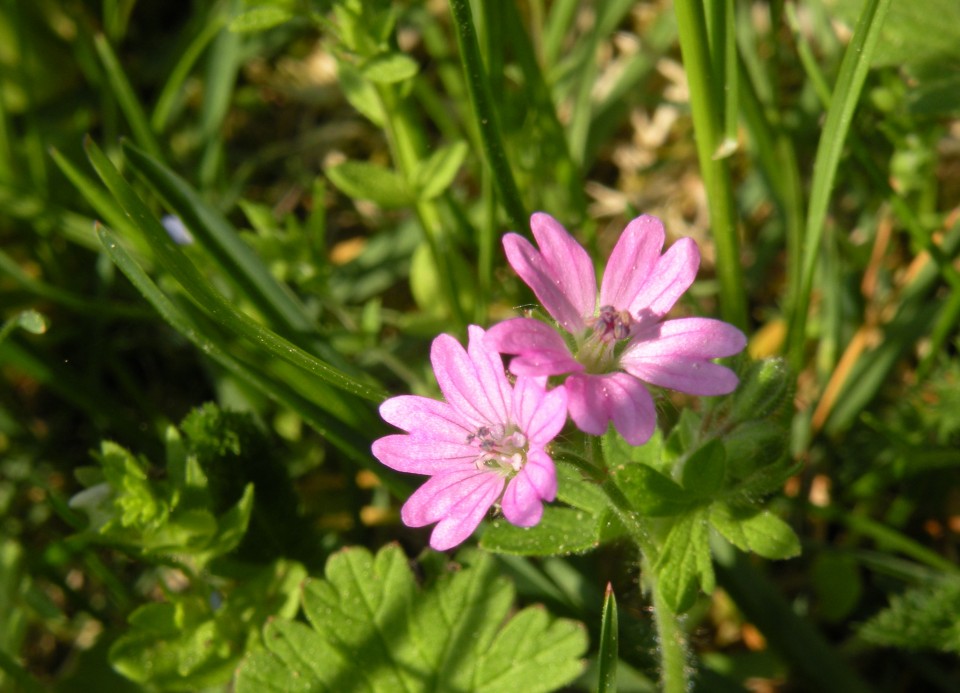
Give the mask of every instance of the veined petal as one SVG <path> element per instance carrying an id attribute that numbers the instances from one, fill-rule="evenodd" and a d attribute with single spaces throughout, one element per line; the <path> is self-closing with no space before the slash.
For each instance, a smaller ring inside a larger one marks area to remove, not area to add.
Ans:
<path id="1" fill-rule="evenodd" d="M 664 321 L 656 326 L 655 335 L 647 339 L 639 338 L 628 346 L 621 358 L 621 363 L 626 363 L 643 360 L 661 360 L 676 357 L 691 359 L 709 359 L 730 356 L 742 351 L 746 345 L 746 338 L 740 330 L 729 324 L 716 319 L 691 317 Z"/>
<path id="2" fill-rule="evenodd" d="M 471 324 L 468 328 L 468 347 L 467 352 L 476 367 L 478 379 L 496 416 L 495 422 L 506 421 L 511 409 L 512 389 L 505 372 L 503 361 L 498 351 L 485 342 L 485 331 L 477 326 Z"/>
<path id="3" fill-rule="evenodd" d="M 387 422 L 399 428 L 441 441 L 452 442 L 463 442 L 475 429 L 459 415 L 458 411 L 445 402 L 415 395 L 403 395 L 389 398 L 381 404 L 379 409 L 381 417 Z"/>
<path id="4" fill-rule="evenodd" d="M 504 480 L 498 474 L 482 470 L 473 469 L 459 471 L 432 477 L 409 498 L 401 510 L 401 516 L 404 523 L 412 527 L 419 527 L 438 522 L 431 535 L 430 545 L 437 550 L 445 550 L 457 545 L 469 537 L 503 490 Z"/>
<path id="5" fill-rule="evenodd" d="M 398 471 L 418 474 L 431 475 L 464 468 L 475 469 L 475 463 L 478 456 L 477 448 L 464 442 L 448 442 L 421 435 L 396 434 L 383 437 L 372 443 L 372 454 L 384 465 Z"/>
<path id="6" fill-rule="evenodd" d="M 624 365 L 625 371 L 651 384 L 698 396 L 711 396 L 727 394 L 736 389 L 739 380 L 735 373 L 728 368 L 708 361 L 677 358 L 672 360 L 646 363 L 640 362 Z"/>
<path id="7" fill-rule="evenodd" d="M 495 501 L 503 485 L 503 478 L 497 473 L 482 469 L 464 467 L 451 471 L 434 475 L 415 491 L 408 499 L 401 509 L 401 517 L 404 523 L 411 527 L 418 527 L 433 523 L 451 515 L 458 516 L 478 498 L 483 498 L 491 486 L 497 490 L 487 505 L 487 509 Z"/>
<path id="8" fill-rule="evenodd" d="M 495 325 L 486 332 L 485 341 L 494 349 L 503 354 L 515 354 L 519 357 L 512 360 L 509 370 L 517 375 L 548 376 L 583 370 L 583 366 L 573 358 L 563 339 L 557 331 L 544 323 L 531 318 L 513 318 Z"/>
<path id="9" fill-rule="evenodd" d="M 483 381 L 473 360 L 455 338 L 446 334 L 441 334 L 434 340 L 431 350 L 431 360 L 437 381 L 444 396 L 448 403 L 455 408 L 472 427 L 492 423 L 503 423 L 509 412 L 504 408 L 498 385 Z"/>
<path id="10" fill-rule="evenodd" d="M 555 467 L 550 457 L 544 451 L 533 451 L 528 456 L 527 461 L 523 468 L 507 485 L 501 504 L 505 518 L 514 525 L 525 527 L 535 526 L 540 520 L 543 512 L 542 501 L 552 501 L 556 496 L 557 485 Z"/>
<path id="11" fill-rule="evenodd" d="M 559 279 L 564 293 L 581 317 L 592 316 L 596 308 L 597 292 L 596 271 L 588 253 L 558 221 L 546 213 L 538 212 L 531 216 L 531 230 L 542 254 L 549 264 L 555 279 Z"/>
<path id="12" fill-rule="evenodd" d="M 513 408 L 513 420 L 520 428 L 527 438 L 531 447 L 541 447 L 547 444 L 558 434 L 565 424 L 567 415 L 567 394 L 564 388 L 555 388 L 548 392 L 534 379 L 522 376 L 517 379 L 514 391 Z"/>
<path id="13" fill-rule="evenodd" d="M 694 281 L 699 267 L 700 257 L 696 244 L 691 238 L 681 238 L 674 243 L 659 259 L 627 308 L 634 316 L 641 319 L 649 315 L 660 317 L 666 314 Z"/>
<path id="14" fill-rule="evenodd" d="M 582 431 L 596 435 L 604 435 L 611 421 L 624 439 L 632 445 L 641 445 L 649 439 L 655 429 L 656 415 L 652 397 L 642 382 L 624 372 L 602 375 L 573 375 L 567 378 L 564 386 L 568 393 L 568 408 L 572 419 Z"/>
<path id="15" fill-rule="evenodd" d="M 738 378 L 730 369 L 710 362 L 709 359 L 730 356 L 745 349 L 746 339 L 740 330 L 722 321 L 705 318 L 684 318 L 664 322 L 659 325 L 657 336 L 647 340 L 637 340 L 626 349 L 620 360 L 621 367 L 629 373 L 646 382 L 690 394 L 707 396 L 726 394 L 733 391 L 738 383 Z"/>
<path id="16" fill-rule="evenodd" d="M 531 217 L 531 228 L 539 246 L 539 251 L 519 234 L 507 234 L 502 241 L 509 262 L 516 272 L 533 291 L 543 306 L 565 330 L 577 334 L 585 329 L 584 318 L 593 314 L 596 306 L 596 279 L 592 263 L 587 253 L 559 223 L 547 214 L 537 213 Z"/>
<path id="17" fill-rule="evenodd" d="M 645 283 L 649 280 L 658 261 L 665 237 L 663 225 L 658 218 L 648 215 L 643 215 L 632 220 L 624 230 L 611 253 L 603 275 L 600 292 L 600 306 L 612 306 L 619 310 L 629 309 L 633 304 L 635 298 Z"/>

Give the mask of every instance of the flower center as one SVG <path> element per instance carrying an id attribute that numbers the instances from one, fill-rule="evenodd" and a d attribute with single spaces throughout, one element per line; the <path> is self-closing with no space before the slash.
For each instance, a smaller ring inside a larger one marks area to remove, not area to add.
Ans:
<path id="1" fill-rule="evenodd" d="M 467 435 L 467 443 L 476 446 L 480 451 L 475 463 L 478 470 L 488 469 L 497 471 L 505 475 L 513 475 L 521 470 L 526 460 L 527 437 L 513 424 L 507 426 L 501 425 L 479 427 L 476 432 Z"/>
<path id="2" fill-rule="evenodd" d="M 610 372 L 616 364 L 618 345 L 631 337 L 637 323 L 627 310 L 618 310 L 613 306 L 607 305 L 600 308 L 598 315 L 587 320 L 587 325 L 591 330 L 580 345 L 576 357 L 585 367 L 588 373 L 598 374 Z"/>

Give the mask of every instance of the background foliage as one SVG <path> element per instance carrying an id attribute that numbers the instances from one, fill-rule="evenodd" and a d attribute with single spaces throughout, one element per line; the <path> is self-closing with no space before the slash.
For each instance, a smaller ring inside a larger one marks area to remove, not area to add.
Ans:
<path id="1" fill-rule="evenodd" d="M 128 0 L 4 0 L 0 13 L 0 690 L 259 690 L 267 681 L 277 690 L 397 690 L 528 690 L 655 689 L 660 663 L 640 570 L 656 572 L 671 608 L 684 608 L 698 690 L 958 690 L 960 482 L 960 289 L 960 6 L 953 0 L 552 2 L 228 0 L 165 3 Z M 601 445 L 613 489 L 655 522 L 668 548 L 656 565 L 640 567 L 622 538 L 631 529 L 583 474 L 571 437 L 559 442 L 560 499 L 528 533 L 493 518 L 475 546 L 449 557 L 424 550 L 427 533 L 402 527 L 397 509 L 416 483 L 376 464 L 368 445 L 387 430 L 375 410 L 387 393 L 437 394 L 426 355 L 433 336 L 514 316 L 534 299 L 506 267 L 498 241 L 505 230 L 524 231 L 534 209 L 555 215 L 600 259 L 638 212 L 660 215 L 672 237 L 693 236 L 705 260 L 683 311 L 722 317 L 745 328 L 752 358 L 783 357 L 739 366 L 746 386 L 729 402 L 696 402 L 663 392 L 657 398 L 663 431 L 641 449 L 608 435 Z"/>

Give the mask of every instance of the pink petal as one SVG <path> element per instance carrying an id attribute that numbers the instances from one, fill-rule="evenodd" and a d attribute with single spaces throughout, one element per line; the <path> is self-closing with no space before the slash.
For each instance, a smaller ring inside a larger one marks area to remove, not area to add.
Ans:
<path id="1" fill-rule="evenodd" d="M 542 501 L 552 501 L 556 496 L 557 486 L 555 468 L 550 457 L 542 451 L 533 451 L 528 456 L 527 461 L 523 468 L 508 484 L 503 496 L 501 505 L 505 518 L 514 525 L 528 527 L 536 525 L 541 519 L 543 510 Z"/>
<path id="2" fill-rule="evenodd" d="M 431 359 L 437 381 L 445 398 L 462 416 L 465 424 L 475 428 L 479 425 L 506 421 L 509 412 L 505 407 L 498 383 L 482 379 L 474 361 L 455 338 L 446 334 L 441 334 L 434 340 L 431 350 Z M 487 367 L 483 367 L 483 375 L 488 377 Z"/>
<path id="3" fill-rule="evenodd" d="M 585 329 L 584 318 L 593 315 L 596 305 L 596 280 L 593 265 L 587 253 L 557 221 L 542 212 L 531 216 L 531 229 L 540 248 L 539 252 L 525 239 L 517 234 L 506 234 L 503 242 L 508 261 L 517 273 L 534 292 L 541 303 L 566 331 L 576 334 Z"/>
<path id="4" fill-rule="evenodd" d="M 495 472 L 470 466 L 435 475 L 429 479 L 408 498 L 401 510 L 401 517 L 404 523 L 411 527 L 418 527 L 433 523 L 449 516 L 460 517 L 471 512 L 473 505 L 484 500 L 493 488 L 493 494 L 486 503 L 483 512 L 496 500 L 503 487 L 503 478 Z"/>
<path id="5" fill-rule="evenodd" d="M 691 238 L 681 238 L 674 243 L 658 261 L 633 299 L 628 309 L 634 316 L 642 319 L 645 316 L 663 317 L 694 281 L 699 267 L 700 257 L 696 244 Z"/>
<path id="6" fill-rule="evenodd" d="M 649 280 L 658 261 L 665 237 L 663 225 L 658 218 L 646 214 L 632 220 L 623 231 L 609 258 L 603 277 L 600 293 L 600 306 L 612 306 L 618 310 L 629 309 L 645 282 Z"/>
<path id="7" fill-rule="evenodd" d="M 387 422 L 406 431 L 448 442 L 463 442 L 475 429 L 461 418 L 456 410 L 445 402 L 413 395 L 401 395 L 389 399 L 382 403 L 379 409 L 381 417 Z"/>
<path id="8" fill-rule="evenodd" d="M 542 376 L 556 375 L 583 370 L 583 366 L 574 359 L 563 339 L 557 331 L 544 323 L 530 318 L 513 318 L 497 324 L 490 328 L 486 333 L 485 341 L 494 349 L 503 354 L 518 354 L 511 362 L 510 371 L 517 375 Z"/>
<path id="9" fill-rule="evenodd" d="M 512 388 L 507 379 L 503 361 L 498 351 L 485 342 L 485 333 L 483 329 L 475 325 L 469 325 L 468 330 L 468 355 L 475 365 L 478 378 L 496 415 L 496 422 L 506 421 L 510 411 L 510 404 L 512 397 Z"/>
<path id="10" fill-rule="evenodd" d="M 567 415 L 567 392 L 562 386 L 545 393 L 544 387 L 535 379 L 521 376 L 517 379 L 514 391 L 512 420 L 521 428 L 532 447 L 543 447 L 558 434 L 565 424 Z"/>
<path id="11" fill-rule="evenodd" d="M 728 394 L 736 389 L 739 381 L 735 373 L 726 367 L 706 361 L 677 359 L 668 363 L 652 365 L 648 367 L 626 367 L 627 371 L 648 383 L 693 395 L 704 396 L 712 396 Z"/>
<path id="12" fill-rule="evenodd" d="M 573 375 L 567 378 L 564 386 L 568 393 L 568 408 L 572 419 L 581 431 L 600 436 L 606 433 L 610 420 L 625 440 L 632 445 L 641 445 L 649 439 L 655 429 L 656 415 L 653 400 L 648 390 L 639 380 L 625 373 L 614 373 L 603 375 Z"/>
<path id="13" fill-rule="evenodd" d="M 431 475 L 449 471 L 464 467 L 475 469 L 474 464 L 478 456 L 477 448 L 462 442 L 448 442 L 425 436 L 411 435 L 389 435 L 376 440 L 372 445 L 372 453 L 383 465 L 402 472 Z"/>
<path id="14" fill-rule="evenodd" d="M 747 339 L 737 328 L 721 321 L 704 318 L 686 318 L 667 321 L 659 325 L 659 335 L 646 341 L 637 341 L 630 345 L 620 359 L 621 366 L 629 373 L 649 383 L 691 394 L 708 396 L 726 394 L 733 391 L 738 383 L 738 378 L 730 369 L 710 362 L 709 359 L 733 355 L 743 350 Z"/>
<path id="15" fill-rule="evenodd" d="M 483 519 L 490 507 L 498 498 L 503 488 L 503 478 L 497 474 L 475 468 L 432 477 L 411 496 L 401 510 L 401 516 L 405 524 L 412 527 L 420 527 L 434 522 L 438 522 L 431 535 L 430 546 L 439 551 L 446 550 L 455 546 L 467 539 Z"/>

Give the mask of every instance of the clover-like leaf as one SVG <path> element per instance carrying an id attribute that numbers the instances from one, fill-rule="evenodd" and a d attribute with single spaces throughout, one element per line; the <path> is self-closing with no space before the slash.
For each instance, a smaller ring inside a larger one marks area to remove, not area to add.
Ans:
<path id="1" fill-rule="evenodd" d="M 680 613 L 692 607 L 697 594 L 698 587 L 707 593 L 713 592 L 715 581 L 708 541 L 708 527 L 703 508 L 681 515 L 671 527 L 654 568 L 656 574 L 657 586 L 666 604 L 676 613 Z"/>
<path id="2" fill-rule="evenodd" d="M 583 668 L 579 658 L 587 647 L 586 635 L 580 624 L 551 617 L 543 608 L 527 607 L 504 622 L 515 598 L 511 583 L 498 575 L 491 557 L 475 553 L 472 565 L 443 575 L 419 588 L 400 548 L 390 545 L 374 555 L 361 548 L 346 549 L 328 560 L 325 579 L 308 581 L 303 592 L 303 608 L 309 624 L 275 621 L 264 629 L 265 648 L 249 655 L 236 672 L 237 693 L 295 691 L 411 691 L 465 690 L 493 692 L 507 690 L 550 691 L 573 681 Z"/>
<path id="3" fill-rule="evenodd" d="M 710 507 L 710 521 L 713 527 L 729 541 L 742 550 L 751 551 L 769 559 L 784 559 L 799 555 L 801 549 L 799 539 L 791 527 L 781 519 L 765 510 L 761 511 L 754 508 L 744 508 L 718 503 Z"/>

